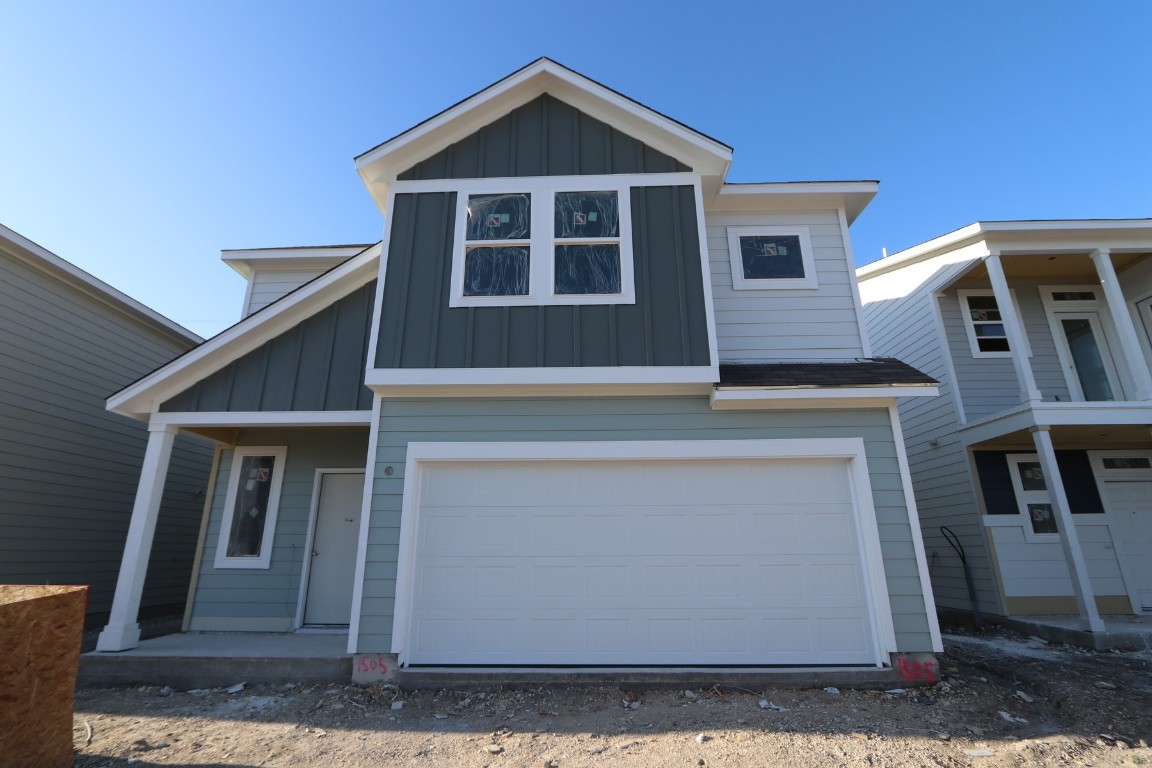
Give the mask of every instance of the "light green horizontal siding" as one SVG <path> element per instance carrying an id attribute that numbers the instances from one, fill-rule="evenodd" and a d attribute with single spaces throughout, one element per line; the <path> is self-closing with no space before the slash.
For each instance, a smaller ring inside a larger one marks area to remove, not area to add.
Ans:
<path id="1" fill-rule="evenodd" d="M 109 304 L 67 282 L 5 252 L 0 245 L 0 583 L 89 584 L 89 613 L 109 611 L 122 556 L 147 438 L 146 425 L 108 412 L 104 402 L 109 395 L 189 349 L 192 343 Z M 141 603 L 144 608 L 183 604 L 186 597 L 212 450 L 200 439 L 181 436 L 174 447 Z"/>
<path id="2" fill-rule="evenodd" d="M 275 628 L 283 630 L 291 629 L 296 615 L 316 468 L 357 468 L 366 466 L 368 433 L 366 428 L 332 429 L 313 428 L 242 430 L 238 441 L 239 446 L 287 446 L 287 459 L 274 535 L 269 569 L 216 569 L 214 562 L 220 539 L 225 500 L 232 466 L 233 450 L 222 451 L 192 613 L 192 627 L 214 625 L 212 619 L 245 618 L 282 622 Z M 346 557 L 355 558 L 356 552 L 348 552 Z"/>
<path id="3" fill-rule="evenodd" d="M 706 398 L 670 398 L 533 399 L 529 400 L 395 400 L 382 402 L 374 478 L 371 527 L 368 544 L 359 643 L 362 652 L 390 652 L 400 520 L 407 448 L 409 442 L 680 440 L 787 439 L 857 437 L 864 439 L 899 650 L 906 651 L 931 651 L 931 639 L 893 436 L 887 410 L 713 412 Z"/>

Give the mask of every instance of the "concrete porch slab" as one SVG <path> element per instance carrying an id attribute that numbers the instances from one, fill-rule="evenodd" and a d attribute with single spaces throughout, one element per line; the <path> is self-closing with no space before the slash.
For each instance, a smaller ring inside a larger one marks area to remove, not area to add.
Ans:
<path id="1" fill-rule="evenodd" d="M 179 633 L 143 641 L 134 649 L 112 653 L 92 652 L 81 655 L 77 685 L 84 687 L 139 685 L 169 686 L 181 690 L 229 686 L 238 683 L 349 683 L 352 673 L 352 658 L 347 652 L 347 634 L 263 633 Z"/>
<path id="2" fill-rule="evenodd" d="M 1020 633 L 1039 637 L 1045 640 L 1101 651 L 1116 650 L 1132 651 L 1152 649 L 1152 616 L 1104 616 L 1105 632 L 1096 633 L 1085 630 L 1079 617 L 1064 615 L 1036 616 L 995 617 L 990 619 Z"/>

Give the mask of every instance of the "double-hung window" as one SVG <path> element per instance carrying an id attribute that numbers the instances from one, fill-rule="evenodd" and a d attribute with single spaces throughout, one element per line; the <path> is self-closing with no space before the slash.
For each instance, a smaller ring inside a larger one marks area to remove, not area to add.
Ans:
<path id="1" fill-rule="evenodd" d="M 961 314 L 973 357 L 1010 357 L 1011 353 L 1006 328 L 1003 322 L 1002 312 L 992 291 L 984 289 L 957 290 Z M 1013 291 L 1014 310 L 1021 329 L 1025 328 L 1021 313 Z M 1025 337 L 1025 353 L 1029 358 L 1032 354 Z"/>
<path id="2" fill-rule="evenodd" d="M 596 182 L 583 187 L 578 176 L 561 179 L 506 179 L 477 181 L 458 191 L 456 241 L 453 257 L 451 306 L 491 306 L 635 303 L 632 253 L 629 187 Z"/>

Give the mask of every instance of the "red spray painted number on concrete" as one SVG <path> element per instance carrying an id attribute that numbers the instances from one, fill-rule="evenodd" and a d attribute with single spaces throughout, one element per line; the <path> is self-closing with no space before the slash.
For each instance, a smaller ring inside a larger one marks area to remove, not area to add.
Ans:
<path id="1" fill-rule="evenodd" d="M 938 679 L 938 675 L 935 662 L 910 661 L 907 659 L 899 659 L 897 663 L 897 672 L 900 678 L 905 681 L 919 681 L 936 682 Z"/>
<path id="2" fill-rule="evenodd" d="M 387 659 L 382 656 L 371 657 L 365 656 L 361 656 L 359 660 L 359 671 L 363 673 L 377 673 L 384 675 L 388 673 L 389 669 Z"/>

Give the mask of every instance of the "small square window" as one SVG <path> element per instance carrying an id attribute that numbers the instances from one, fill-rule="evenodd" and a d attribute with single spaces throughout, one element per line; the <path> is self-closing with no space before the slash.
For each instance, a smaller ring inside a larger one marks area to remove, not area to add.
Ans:
<path id="1" fill-rule="evenodd" d="M 1027 507 L 1033 533 L 1038 534 L 1055 534 L 1059 532 L 1051 504 L 1045 503 L 1029 503 Z"/>
<path id="2" fill-rule="evenodd" d="M 1039 462 L 1020 461 L 1016 463 L 1018 473 L 1020 477 L 1021 487 L 1023 491 L 1047 491 L 1043 471 Z"/>
<path id="3" fill-rule="evenodd" d="M 727 231 L 734 290 L 798 289 L 818 287 L 814 262 L 814 254 L 808 229 L 804 227 L 729 227 Z"/>

